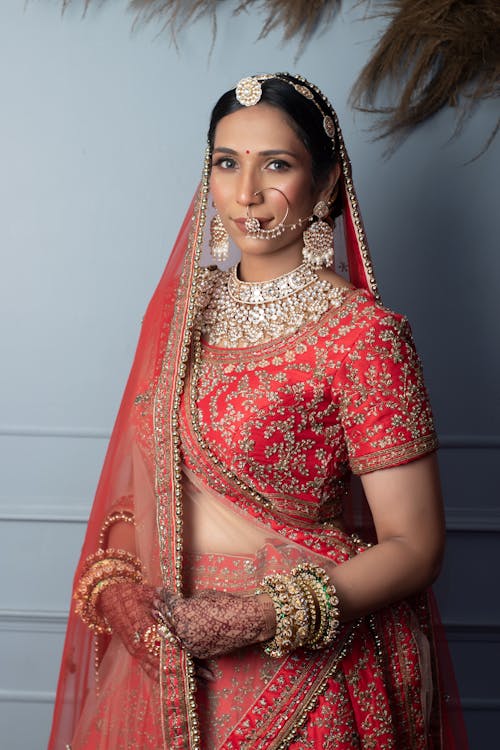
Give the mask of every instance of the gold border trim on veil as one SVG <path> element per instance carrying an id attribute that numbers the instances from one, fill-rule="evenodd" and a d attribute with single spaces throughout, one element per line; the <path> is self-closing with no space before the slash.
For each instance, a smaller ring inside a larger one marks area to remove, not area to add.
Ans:
<path id="1" fill-rule="evenodd" d="M 183 530 L 181 458 L 179 428 L 179 410 L 189 358 L 190 344 L 195 316 L 194 296 L 206 216 L 209 179 L 210 153 L 207 147 L 201 182 L 184 264 L 180 277 L 173 317 L 154 401 L 155 479 L 155 488 L 162 582 L 164 586 L 181 592 L 183 587 L 182 574 Z M 179 748 L 179 739 L 183 737 L 183 746 L 193 750 L 199 750 L 200 744 L 199 724 L 196 710 L 194 664 L 192 657 L 176 645 L 164 641 L 162 646 L 160 675 L 163 708 L 162 717 L 165 749 Z"/>

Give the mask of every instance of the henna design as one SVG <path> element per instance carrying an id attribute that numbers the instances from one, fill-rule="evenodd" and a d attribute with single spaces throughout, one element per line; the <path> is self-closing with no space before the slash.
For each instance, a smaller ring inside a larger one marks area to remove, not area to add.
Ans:
<path id="1" fill-rule="evenodd" d="M 268 597 L 264 595 L 254 596 L 240 596 L 219 591 L 206 591 L 184 598 L 169 591 L 164 591 L 161 596 L 163 600 L 155 602 L 173 633 L 181 640 L 184 647 L 195 657 L 203 659 L 230 652 L 243 647 L 264 641 L 272 637 L 275 629 L 274 606 L 270 611 Z"/>

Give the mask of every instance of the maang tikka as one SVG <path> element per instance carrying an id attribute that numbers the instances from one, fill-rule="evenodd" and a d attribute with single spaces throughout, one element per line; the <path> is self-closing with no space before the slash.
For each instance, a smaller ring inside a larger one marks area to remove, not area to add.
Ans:
<path id="1" fill-rule="evenodd" d="M 330 205 L 325 201 L 321 200 L 313 207 L 313 217 L 318 218 L 304 231 L 303 236 L 304 246 L 302 250 L 304 262 L 316 269 L 322 266 L 328 266 L 332 265 L 334 258 L 334 243 L 333 228 L 328 222 L 323 220 L 330 214 Z"/>
<path id="2" fill-rule="evenodd" d="M 218 213 L 215 213 L 210 223 L 210 230 L 209 245 L 211 254 L 214 259 L 219 262 L 223 262 L 228 259 L 229 251 L 229 236 Z"/>

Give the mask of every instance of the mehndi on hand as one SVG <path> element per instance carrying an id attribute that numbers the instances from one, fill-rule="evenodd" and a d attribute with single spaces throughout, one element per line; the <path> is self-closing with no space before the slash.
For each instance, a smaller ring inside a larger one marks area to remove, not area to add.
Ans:
<path id="1" fill-rule="evenodd" d="M 262 642 L 273 636 L 275 628 L 275 614 L 273 605 L 265 595 L 241 596 L 219 591 L 204 591 L 186 598 L 165 590 L 159 594 L 155 604 L 159 612 L 164 618 L 173 634 L 179 638 L 183 646 L 194 657 L 204 659 L 231 652 L 239 648 Z"/>
<path id="2" fill-rule="evenodd" d="M 159 667 L 157 625 L 152 615 L 153 601 L 156 595 L 156 590 L 148 585 L 131 582 L 114 583 L 103 590 L 99 597 L 99 609 L 113 632 L 120 637 L 128 652 L 140 661 L 141 666 L 150 677 L 157 678 Z"/>

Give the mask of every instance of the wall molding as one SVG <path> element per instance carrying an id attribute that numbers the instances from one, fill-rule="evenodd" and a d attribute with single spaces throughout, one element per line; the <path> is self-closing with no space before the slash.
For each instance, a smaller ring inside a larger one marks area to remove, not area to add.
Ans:
<path id="1" fill-rule="evenodd" d="M 42 633 L 61 634 L 65 633 L 68 615 L 66 611 L 52 611 L 32 610 L 10 609 L 0 609 L 0 632 L 26 632 L 40 634 Z"/>
<path id="2" fill-rule="evenodd" d="M 493 449 L 500 449 L 500 435 L 479 435 L 475 434 L 465 435 L 454 435 L 440 434 L 438 436 L 440 448 L 445 450 L 456 449 L 472 450 Z"/>
<path id="3" fill-rule="evenodd" d="M 111 434 L 109 430 L 95 429 L 69 428 L 58 428 L 31 426 L 21 427 L 11 426 L 0 426 L 0 437 L 33 438 L 65 438 L 109 440 Z"/>
<path id="4" fill-rule="evenodd" d="M 500 532 L 500 508 L 472 507 L 448 507 L 445 508 L 446 522 L 446 530 L 450 532 Z"/>
<path id="5" fill-rule="evenodd" d="M 21 703 L 44 704 L 53 704 L 55 699 L 55 691 L 43 691 L 21 690 L 0 689 L 0 703 Z"/>
<path id="6" fill-rule="evenodd" d="M 88 439 L 108 440 L 111 434 L 109 430 L 97 428 L 31 426 L 7 426 L 0 426 L 0 437 L 33 438 L 55 438 Z M 463 450 L 500 449 L 500 435 L 459 434 L 439 434 L 439 441 L 440 447 L 445 450 L 456 449 Z"/>
<path id="7" fill-rule="evenodd" d="M 490 698 L 465 698 L 467 697 L 461 699 L 461 703 L 463 710 L 468 712 L 477 711 L 500 711 L 500 699 Z"/>
<path id="8" fill-rule="evenodd" d="M 86 504 L 81 501 L 77 503 L 42 505 L 31 500 L 24 505 L 21 500 L 14 505 L 11 503 L 5 504 L 0 501 L 0 522 L 32 522 L 55 523 L 68 523 L 85 524 L 88 520 L 90 509 L 90 503 Z"/>
<path id="9" fill-rule="evenodd" d="M 481 642 L 500 642 L 500 623 L 484 623 L 462 622 L 442 622 L 448 642 L 466 642 L 470 641 Z"/>

